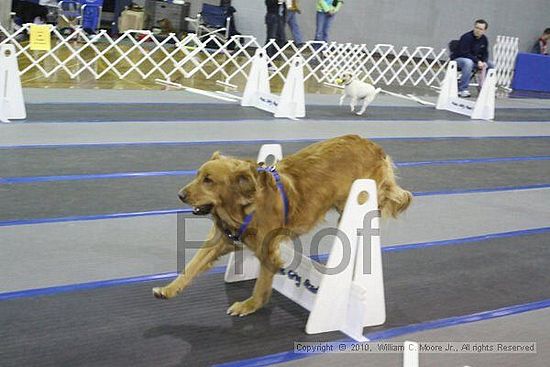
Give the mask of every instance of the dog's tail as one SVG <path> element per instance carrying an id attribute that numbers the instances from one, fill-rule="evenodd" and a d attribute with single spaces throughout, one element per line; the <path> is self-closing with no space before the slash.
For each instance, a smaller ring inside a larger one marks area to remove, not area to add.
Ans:
<path id="1" fill-rule="evenodd" d="M 380 87 L 379 87 L 375 89 L 375 96 L 380 93 L 381 89 Z"/>
<path id="2" fill-rule="evenodd" d="M 394 171 L 394 165 L 390 156 L 386 155 L 382 163 L 378 177 L 378 195 L 379 207 L 381 211 L 382 217 L 396 217 L 408 208 L 412 201 L 413 195 L 408 191 L 403 189 L 396 183 L 396 179 Z"/>

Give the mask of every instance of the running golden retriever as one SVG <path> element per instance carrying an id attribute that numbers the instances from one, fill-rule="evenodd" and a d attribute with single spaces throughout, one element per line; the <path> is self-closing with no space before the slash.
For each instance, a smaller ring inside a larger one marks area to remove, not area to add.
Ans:
<path id="1" fill-rule="evenodd" d="M 224 156 L 217 152 L 201 166 L 195 178 L 179 192 L 180 199 L 193 207 L 193 213 L 197 215 L 212 214 L 214 221 L 209 237 L 186 267 L 184 272 L 166 286 L 153 289 L 154 297 L 165 299 L 171 298 L 183 291 L 198 274 L 210 268 L 217 258 L 239 248 L 234 241 L 236 237 L 254 253 L 261 263 L 260 272 L 251 297 L 241 302 L 234 303 L 228 310 L 228 314 L 243 316 L 254 312 L 267 303 L 271 295 L 273 278 L 282 265 L 279 255 L 279 245 L 282 238 L 273 233 L 298 236 L 310 231 L 333 208 L 342 214 L 352 183 L 357 179 L 365 178 L 374 179 L 377 184 L 379 207 L 383 216 L 396 216 L 411 204 L 412 194 L 397 185 L 391 159 L 377 144 L 358 136 L 348 135 L 313 144 L 281 160 L 275 165 L 287 199 L 286 205 L 276 180 L 276 174 L 260 169 L 258 163 Z M 244 221 L 251 218 L 250 223 L 243 233 L 239 233 Z M 289 211 L 285 219 L 285 206 Z"/>

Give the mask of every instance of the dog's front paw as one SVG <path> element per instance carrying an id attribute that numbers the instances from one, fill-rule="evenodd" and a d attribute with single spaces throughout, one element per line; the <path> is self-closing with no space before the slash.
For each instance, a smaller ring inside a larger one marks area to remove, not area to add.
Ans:
<path id="1" fill-rule="evenodd" d="M 238 316 L 242 317 L 252 313 L 258 310 L 261 306 L 251 297 L 246 300 L 241 302 L 236 302 L 227 310 L 227 314 L 234 316 Z"/>
<path id="2" fill-rule="evenodd" d="M 174 297 L 174 296 L 178 293 L 174 291 L 167 287 L 156 287 L 152 289 L 152 290 L 154 297 L 158 299 L 169 299 Z"/>
<path id="3" fill-rule="evenodd" d="M 363 112 L 361 111 L 357 112 L 356 111 L 356 115 L 360 116 L 363 115 Z"/>

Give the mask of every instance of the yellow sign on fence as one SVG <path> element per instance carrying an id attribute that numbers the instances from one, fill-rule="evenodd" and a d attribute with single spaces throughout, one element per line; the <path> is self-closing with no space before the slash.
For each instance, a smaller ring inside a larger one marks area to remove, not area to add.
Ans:
<path id="1" fill-rule="evenodd" d="M 32 24 L 30 27 L 30 49 L 34 50 L 51 51 L 50 25 L 40 25 Z"/>

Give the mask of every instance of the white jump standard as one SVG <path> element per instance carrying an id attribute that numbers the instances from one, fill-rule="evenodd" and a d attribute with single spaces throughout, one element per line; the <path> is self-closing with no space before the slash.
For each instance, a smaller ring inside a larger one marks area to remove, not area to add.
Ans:
<path id="1" fill-rule="evenodd" d="M 496 85 L 496 70 L 491 68 L 488 72 L 476 102 L 464 99 L 458 97 L 457 74 L 457 62 L 451 61 L 448 66 L 446 74 L 443 82 L 441 88 L 435 109 L 442 110 L 446 110 L 468 116 L 472 119 L 489 120 L 494 120 Z"/>
<path id="2" fill-rule="evenodd" d="M 325 266 L 296 250 L 296 243 L 281 244 L 280 255 L 285 265 L 273 279 L 273 288 L 310 312 L 306 327 L 306 333 L 313 334 L 339 330 L 358 341 L 368 341 L 363 335 L 363 327 L 385 324 L 386 314 L 379 229 L 379 217 L 376 182 L 369 179 L 359 179 L 353 183 L 337 230 L 326 235 L 336 235 Z M 231 253 L 225 275 L 225 282 L 234 282 L 255 279 L 259 273 L 259 262 L 252 252 L 244 248 L 240 254 Z M 278 161 L 283 157 L 280 145 L 263 146 L 258 156 L 258 162 L 264 162 L 270 154 Z M 365 203 L 357 200 L 365 194 L 369 195 Z M 237 255 L 242 258 L 236 260 Z"/>
<path id="3" fill-rule="evenodd" d="M 17 56 L 13 45 L 2 45 L 0 48 L 0 122 L 9 123 L 11 119 L 26 119 L 26 109 L 23 96 L 17 60 Z"/>
<path id="4" fill-rule="evenodd" d="M 280 97 L 271 93 L 269 81 L 268 62 L 268 57 L 264 49 L 257 49 L 254 57 L 241 102 L 241 106 L 245 106 L 254 107 L 274 114 L 275 117 L 280 118 L 296 119 L 305 117 L 306 113 L 305 108 L 305 98 L 303 68 L 303 61 L 301 57 L 296 56 L 291 61 L 290 68 Z"/>

